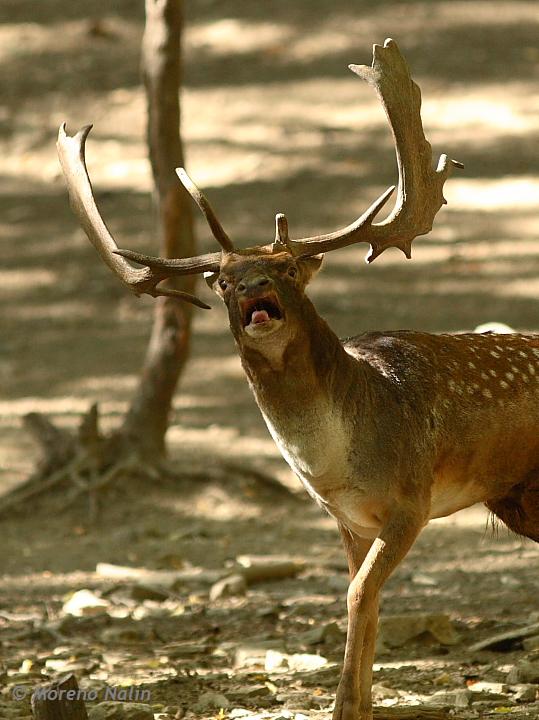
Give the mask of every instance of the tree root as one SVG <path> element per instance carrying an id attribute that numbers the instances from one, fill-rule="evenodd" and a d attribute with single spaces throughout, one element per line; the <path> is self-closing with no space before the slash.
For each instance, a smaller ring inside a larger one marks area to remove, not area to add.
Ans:
<path id="1" fill-rule="evenodd" d="M 220 464 L 204 464 L 179 471 L 159 455 L 150 462 L 141 456 L 135 445 L 119 434 L 106 437 L 100 433 L 98 408 L 95 403 L 82 418 L 77 431 L 73 433 L 56 427 L 46 416 L 33 412 L 24 418 L 24 425 L 42 450 L 36 471 L 23 483 L 0 498 L 0 516 L 7 511 L 18 511 L 40 496 L 54 490 L 61 499 L 54 512 L 61 512 L 70 507 L 81 498 L 86 497 L 88 505 L 88 519 L 90 523 L 96 522 L 99 512 L 100 493 L 122 476 L 135 475 L 155 483 L 163 479 L 204 483 L 210 481 L 226 486 L 231 478 L 241 483 L 260 484 L 273 492 L 277 492 L 299 501 L 297 496 L 273 477 L 255 469 L 228 462 Z"/>

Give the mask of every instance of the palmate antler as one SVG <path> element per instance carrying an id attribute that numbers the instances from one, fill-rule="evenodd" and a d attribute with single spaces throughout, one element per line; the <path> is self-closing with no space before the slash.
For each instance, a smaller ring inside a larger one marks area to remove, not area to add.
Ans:
<path id="1" fill-rule="evenodd" d="M 419 88 L 412 79 L 406 62 L 394 41 L 388 38 L 382 46 L 374 45 L 372 66 L 350 65 L 350 69 L 374 87 L 386 112 L 395 141 L 399 178 L 395 207 L 385 221 L 375 224 L 373 220 L 395 191 L 394 186 L 385 191 L 360 218 L 350 225 L 333 233 L 294 240 L 289 238 L 287 221 L 284 215 L 277 214 L 275 242 L 256 248 L 236 249 L 218 220 L 208 201 L 182 168 L 176 169 L 179 179 L 201 209 L 223 251 L 190 258 L 168 259 L 148 256 L 128 250 L 119 250 L 101 217 L 95 203 L 85 163 L 84 145 L 91 126 L 84 128 L 71 138 L 65 134 L 65 125 L 59 129 L 58 151 L 68 186 L 72 206 L 89 238 L 105 262 L 135 294 L 165 295 L 176 297 L 204 308 L 210 307 L 192 295 L 171 289 L 156 287 L 160 282 L 172 276 L 219 271 L 223 255 L 230 253 L 248 255 L 252 253 L 286 251 L 297 257 L 308 257 L 360 242 L 369 243 L 370 249 L 365 260 L 371 262 L 389 247 L 398 247 L 409 259 L 413 239 L 430 231 L 437 212 L 446 201 L 443 196 L 443 185 L 453 167 L 463 166 L 441 154 L 436 170 L 432 166 L 432 149 L 424 135 L 420 115 L 421 97 Z M 141 269 L 131 268 L 126 258 L 145 267 Z"/>
<path id="2" fill-rule="evenodd" d="M 432 166 L 432 149 L 424 134 L 420 115 L 421 101 L 420 89 L 412 79 L 407 63 L 393 40 L 387 39 L 383 46 L 373 45 L 373 66 L 349 65 L 351 70 L 374 87 L 382 103 L 391 127 L 395 143 L 399 178 L 396 204 L 388 218 L 379 224 L 372 223 L 373 218 L 389 198 L 395 188 L 389 188 L 358 221 L 336 232 L 290 242 L 293 252 L 311 255 L 337 249 L 358 242 L 368 242 L 371 247 L 366 259 L 370 263 L 388 247 L 396 247 L 402 250 L 407 258 L 411 258 L 411 244 L 414 238 L 430 232 L 436 214 L 446 201 L 443 196 L 443 186 L 453 167 L 464 167 L 461 163 L 450 159 L 444 154 L 440 156 L 436 170 Z"/>

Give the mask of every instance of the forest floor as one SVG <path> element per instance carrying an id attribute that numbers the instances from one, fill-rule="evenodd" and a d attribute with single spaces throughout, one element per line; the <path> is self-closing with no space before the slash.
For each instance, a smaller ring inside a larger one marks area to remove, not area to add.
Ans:
<path id="1" fill-rule="evenodd" d="M 309 0 L 268 4 L 237 1 L 193 0 L 188 6 L 182 122 L 190 173 L 207 193 L 232 237 L 242 246 L 272 240 L 274 212 L 286 212 L 293 237 L 328 231 L 349 223 L 396 177 L 391 137 L 375 95 L 345 68 L 349 62 L 370 63 L 372 44 L 392 35 L 399 43 L 423 92 L 423 123 L 434 148 L 466 164 L 447 184 L 447 204 L 430 235 L 416 241 L 411 263 L 392 250 L 366 268 L 361 247 L 331 253 L 310 292 L 318 309 L 342 337 L 373 329 L 469 330 L 486 321 L 504 322 L 517 329 L 539 330 L 538 148 L 539 132 L 539 21 L 536 2 L 358 2 Z M 91 523 L 85 501 L 64 510 L 62 494 L 52 493 L 0 520 L 0 718 L 29 716 L 29 688 L 72 670 L 85 689 L 147 688 L 156 718 L 328 718 L 344 645 L 346 570 L 335 524 L 306 498 L 272 442 L 247 388 L 222 309 L 201 284 L 201 294 L 215 309 L 195 315 L 192 359 L 183 377 L 169 434 L 170 460 L 180 476 L 150 485 L 135 474 L 104 490 L 97 520 Z M 40 0 L 5 0 L 0 6 L 0 339 L 0 494 L 20 484 L 34 468 L 38 453 L 20 425 L 26 412 L 42 412 L 70 429 L 95 400 L 109 429 L 119 420 L 135 388 L 151 321 L 152 300 L 129 297 L 102 265 L 69 210 L 54 148 L 58 126 L 66 119 L 69 130 L 94 122 L 87 148 L 88 164 L 102 213 L 123 246 L 154 253 L 149 171 L 144 146 L 144 99 L 138 69 L 143 16 L 141 0 Z M 538 629 L 483 651 L 473 645 L 498 633 L 539 624 L 539 546 L 504 532 L 492 533 L 481 507 L 430 524 L 384 590 L 382 638 L 375 664 L 376 704 L 448 706 L 448 718 L 539 718 L 538 685 L 522 663 L 539 662 Z M 293 561 L 289 578 L 251 582 L 220 598 L 212 587 L 219 578 L 242 569 L 238 556 L 283 556 Z M 276 477 L 285 489 L 234 472 L 237 466 Z M 74 610 L 68 599 L 84 588 L 94 594 Z M 198 224 L 201 251 L 212 248 L 205 226 Z"/>

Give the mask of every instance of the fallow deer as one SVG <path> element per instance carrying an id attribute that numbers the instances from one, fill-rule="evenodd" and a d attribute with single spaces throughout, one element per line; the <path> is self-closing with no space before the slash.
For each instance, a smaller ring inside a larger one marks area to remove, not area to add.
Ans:
<path id="1" fill-rule="evenodd" d="M 342 343 L 318 314 L 304 290 L 319 268 L 324 253 L 359 242 L 370 243 L 369 263 L 389 247 L 399 247 L 409 258 L 412 239 L 429 232 L 436 214 L 445 201 L 441 190 L 455 162 L 442 155 L 436 171 L 420 119 L 420 93 L 395 42 L 387 40 L 383 46 L 375 46 L 372 67 L 352 65 L 351 70 L 374 86 L 385 109 L 395 139 L 399 177 L 396 206 L 384 222 L 372 222 L 396 188 L 390 188 L 356 221 L 338 232 L 296 240 L 289 239 L 286 217 L 277 214 L 275 242 L 246 249 L 235 248 L 207 201 L 181 168 L 177 175 L 204 213 L 222 251 L 185 259 L 153 258 L 117 248 L 95 205 L 83 154 L 89 127 L 70 138 L 61 127 L 58 146 L 74 212 L 105 262 L 135 294 L 172 295 L 206 308 L 198 298 L 158 286 L 161 281 L 181 274 L 202 273 L 227 306 L 231 328 L 248 380 L 274 441 L 311 496 L 336 519 L 347 554 L 351 579 L 347 596 L 348 628 L 342 676 L 337 691 L 334 720 L 372 720 L 371 683 L 380 589 L 428 522 L 481 501 L 514 531 L 539 542 L 539 336 L 528 334 L 431 334 L 405 331 L 362 334 Z M 125 258 L 145 267 L 134 269 Z"/>

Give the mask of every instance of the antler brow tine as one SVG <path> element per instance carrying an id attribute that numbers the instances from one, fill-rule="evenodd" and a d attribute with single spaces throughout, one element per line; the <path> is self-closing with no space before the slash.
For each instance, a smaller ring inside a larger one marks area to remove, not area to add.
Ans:
<path id="1" fill-rule="evenodd" d="M 176 169 L 176 173 L 184 187 L 195 201 L 205 217 L 215 238 L 221 246 L 225 253 L 231 253 L 235 250 L 232 242 L 217 218 L 209 202 L 205 196 L 190 178 L 185 169 L 180 167 Z"/>

